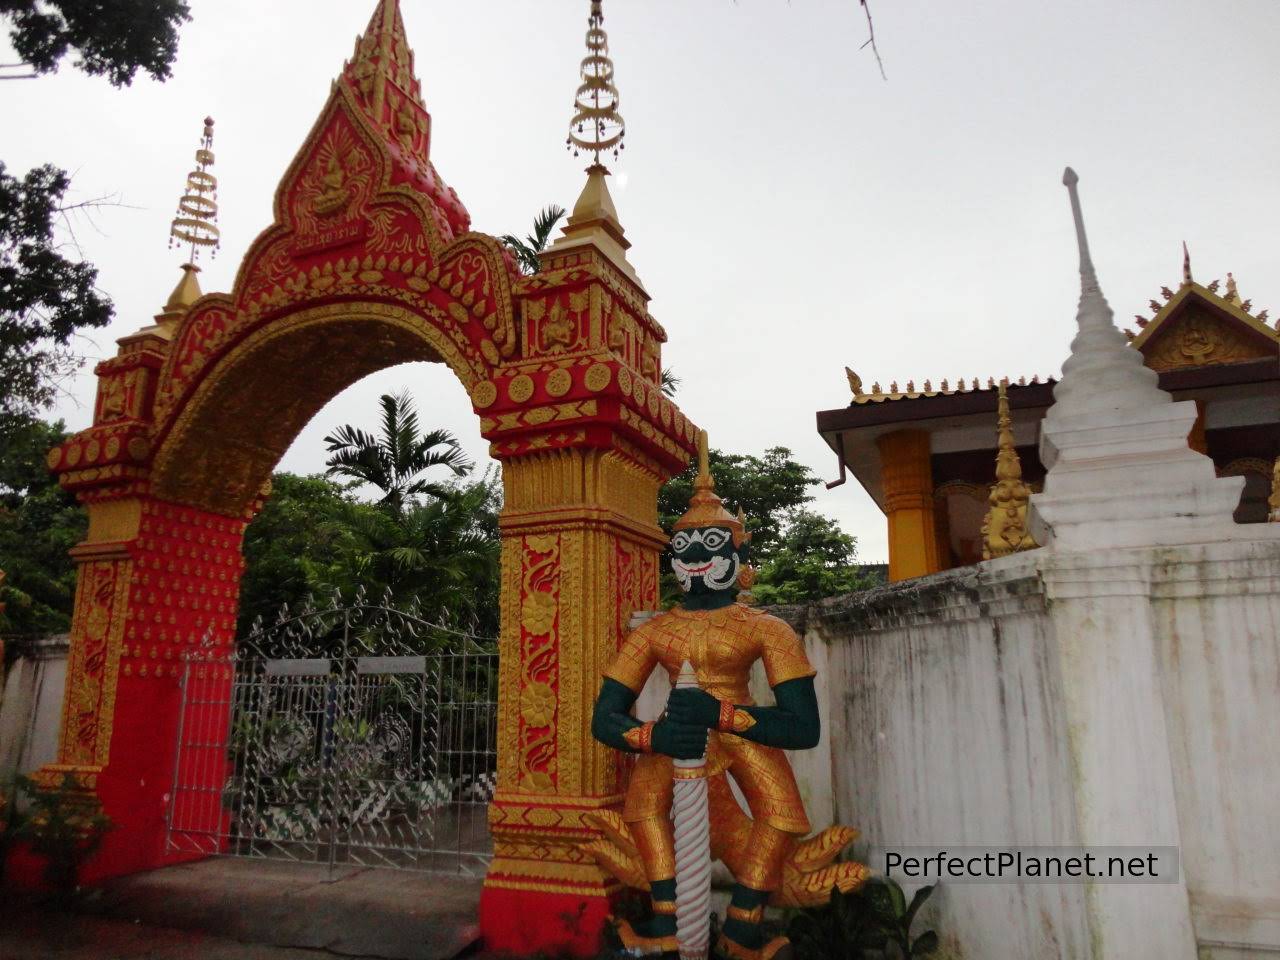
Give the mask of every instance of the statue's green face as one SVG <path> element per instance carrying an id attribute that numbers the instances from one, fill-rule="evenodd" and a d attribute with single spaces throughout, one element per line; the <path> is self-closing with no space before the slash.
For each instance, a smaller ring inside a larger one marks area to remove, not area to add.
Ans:
<path id="1" fill-rule="evenodd" d="M 676 531 L 671 540 L 672 568 L 683 590 L 691 594 L 712 594 L 738 590 L 738 576 L 746 557 L 747 546 L 745 541 L 741 547 L 734 547 L 732 531 L 727 527 L 709 526 Z"/>

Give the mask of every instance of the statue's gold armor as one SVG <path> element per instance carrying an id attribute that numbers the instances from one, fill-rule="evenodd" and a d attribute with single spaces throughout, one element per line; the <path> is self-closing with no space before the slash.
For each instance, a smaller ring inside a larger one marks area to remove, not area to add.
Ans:
<path id="1" fill-rule="evenodd" d="M 766 942 L 761 926 L 766 903 L 794 907 L 826 903 L 833 888 L 850 891 L 866 880 L 865 866 L 832 862 L 857 832 L 838 825 L 800 842 L 811 829 L 785 749 L 810 749 L 819 741 L 820 719 L 812 679 L 815 673 L 796 634 L 785 622 L 734 600 L 738 590 L 749 588 L 754 572 L 743 566 L 750 537 L 742 513 L 731 516 L 713 490 L 705 434 L 700 437 L 699 470 L 689 508 L 673 525 L 671 568 L 687 594 L 683 605 L 649 619 L 627 637 L 605 673 L 593 713 L 592 734 L 602 742 L 638 756 L 620 813 L 604 810 L 587 818 L 603 835 L 583 848 L 604 868 L 630 886 L 650 891 L 653 917 L 635 925 L 619 920 L 618 933 L 626 949 L 640 956 L 675 951 L 677 881 L 671 812 L 676 779 L 706 777 L 711 856 L 723 861 L 736 880 L 717 949 L 734 960 L 771 960 L 787 941 L 780 936 Z M 655 669 L 665 669 L 674 688 L 661 720 L 641 723 L 630 710 Z M 750 672 L 759 660 L 777 704 L 757 706 L 750 693 Z M 698 682 L 675 685 L 686 662 Z M 730 777 L 745 798 L 751 817 L 744 813 L 731 788 Z"/>
<path id="2" fill-rule="evenodd" d="M 741 604 L 711 611 L 686 611 L 678 608 L 656 617 L 631 633 L 605 674 L 639 694 L 655 667 L 662 666 L 673 683 L 685 659 L 695 670 L 701 688 L 718 699 L 740 705 L 753 705 L 748 683 L 754 662 L 761 659 L 770 688 L 795 678 L 815 676 L 798 637 L 784 621 Z M 789 835 L 805 835 L 810 827 L 790 764 L 782 750 L 757 744 L 730 733 L 711 731 L 707 739 L 707 774 L 710 778 L 728 772 L 739 786 L 757 823 L 766 823 Z M 672 797 L 673 760 L 657 753 L 639 756 L 626 796 L 623 820 L 634 823 L 660 817 L 666 823 Z"/>

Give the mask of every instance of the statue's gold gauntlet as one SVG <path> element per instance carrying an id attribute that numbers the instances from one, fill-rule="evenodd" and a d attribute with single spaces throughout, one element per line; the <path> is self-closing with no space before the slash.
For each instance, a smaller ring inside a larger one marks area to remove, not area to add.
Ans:
<path id="1" fill-rule="evenodd" d="M 654 722 L 650 721 L 639 726 L 631 728 L 623 734 L 623 738 L 631 748 L 641 753 L 647 754 L 652 753 L 652 741 Z"/>
<path id="2" fill-rule="evenodd" d="M 726 733 L 743 733 L 755 725 L 756 721 L 754 717 L 746 711 L 738 708 L 730 701 L 721 701 L 717 730 Z"/>

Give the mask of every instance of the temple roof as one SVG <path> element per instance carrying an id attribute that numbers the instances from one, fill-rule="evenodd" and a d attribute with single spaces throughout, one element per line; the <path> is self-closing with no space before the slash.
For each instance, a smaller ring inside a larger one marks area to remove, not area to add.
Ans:
<path id="1" fill-rule="evenodd" d="M 1132 346 L 1141 350 L 1148 365 L 1157 370 L 1241 362 L 1277 356 L 1280 349 L 1280 333 L 1267 325 L 1268 311 L 1251 314 L 1252 303 L 1241 299 L 1231 274 L 1226 297 L 1218 294 L 1219 280 L 1205 286 L 1186 279 L 1176 292 L 1162 287 L 1163 305 L 1154 299 L 1149 302 L 1154 314 L 1151 318 L 1135 317 L 1139 332 L 1127 331 Z"/>

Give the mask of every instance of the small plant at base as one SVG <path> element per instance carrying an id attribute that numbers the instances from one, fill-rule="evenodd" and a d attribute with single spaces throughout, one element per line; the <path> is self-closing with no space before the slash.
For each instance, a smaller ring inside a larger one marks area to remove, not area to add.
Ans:
<path id="1" fill-rule="evenodd" d="M 67 899 L 76 891 L 81 866 L 98 848 L 112 825 L 88 790 L 72 774 L 66 774 L 57 789 L 43 791 L 27 777 L 16 778 L 16 792 L 27 795 L 26 809 L 19 813 L 16 799 L 6 835 L 6 846 L 15 842 L 26 844 L 33 853 L 46 859 L 44 879 L 58 899 Z"/>
<path id="2" fill-rule="evenodd" d="M 833 888 L 828 906 L 796 912 L 787 929 L 797 960 L 869 960 L 875 958 L 902 960 L 930 955 L 937 950 L 940 941 L 935 931 L 930 930 L 913 939 L 911 929 L 918 911 L 934 890 L 933 886 L 920 887 L 908 905 L 903 889 L 892 878 L 876 878 L 860 891 L 846 895 Z"/>

